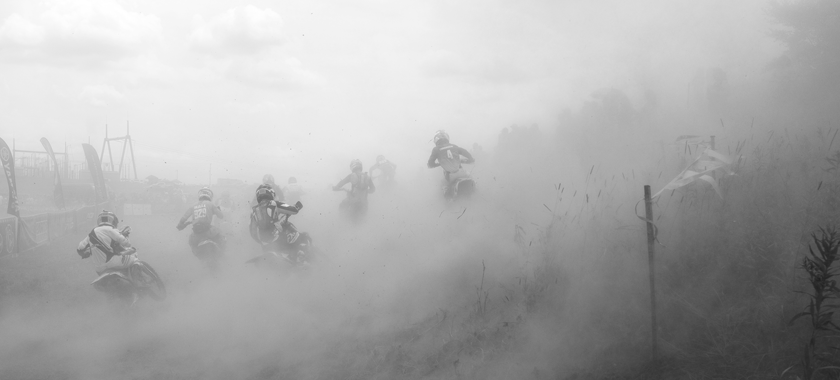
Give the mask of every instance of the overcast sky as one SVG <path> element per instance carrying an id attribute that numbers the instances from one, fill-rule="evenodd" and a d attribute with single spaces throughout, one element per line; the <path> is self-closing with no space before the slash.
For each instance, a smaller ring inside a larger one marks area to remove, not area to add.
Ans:
<path id="1" fill-rule="evenodd" d="M 748 80 L 780 48 L 767 37 L 766 2 L 757 0 L 549 1 L 358 1 L 336 0 L 304 1 L 32 1 L 4 0 L 0 6 L 0 136 L 21 149 L 40 149 L 39 138 L 47 137 L 60 152 L 65 141 L 73 147 L 88 140 L 100 150 L 106 122 L 114 135 L 122 134 L 129 119 L 141 177 L 152 174 L 173 179 L 177 169 L 182 180 L 203 177 L 212 162 L 215 177 L 233 177 L 256 181 L 267 171 L 281 178 L 302 172 L 310 176 L 346 173 L 349 160 L 358 156 L 368 167 L 378 153 L 387 155 L 405 167 L 424 165 L 435 129 L 447 129 L 454 142 L 469 148 L 474 141 L 491 147 L 500 128 L 516 123 L 539 123 L 544 131 L 556 127 L 555 118 L 564 107 L 575 107 L 597 88 L 616 87 L 633 96 L 651 88 L 667 103 L 670 94 L 676 96 L 699 67 L 724 67 L 733 81 Z"/>

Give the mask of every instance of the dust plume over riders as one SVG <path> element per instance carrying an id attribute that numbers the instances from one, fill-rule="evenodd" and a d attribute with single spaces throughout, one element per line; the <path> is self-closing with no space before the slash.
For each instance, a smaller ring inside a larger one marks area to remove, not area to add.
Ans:
<path id="1" fill-rule="evenodd" d="M 790 159 L 822 145 L 801 137 L 833 113 L 808 108 L 833 100 L 830 94 L 795 109 L 793 96 L 775 91 L 779 72 L 795 74 L 815 65 L 789 58 L 766 64 L 782 48 L 767 39 L 763 2 L 589 2 L 585 3 L 456 4 L 348 6 L 288 4 L 282 9 L 244 5 L 234 8 L 163 12 L 157 2 L 127 10 L 121 5 L 46 8 L 42 18 L 19 9 L 0 24 L 0 63 L 10 74 L 2 125 L 45 125 L 38 133 L 64 133 L 68 125 L 82 125 L 66 151 L 110 120 L 130 113 L 138 146 L 138 158 L 163 177 L 192 183 L 176 213 L 129 215 L 110 209 L 121 226 L 129 226 L 137 258 L 153 267 L 166 284 L 166 300 L 129 299 L 132 309 L 116 308 L 90 285 L 98 271 L 90 267 L 109 251 L 78 243 L 88 231 L 14 258 L 0 258 L 0 336 L 0 378 L 556 378 L 608 364 L 642 363 L 647 322 L 645 245 L 636 209 L 643 184 L 660 188 L 692 162 L 714 134 L 719 153 L 749 152 L 749 163 L 797 172 Z M 668 249 L 666 281 L 681 291 L 692 287 L 675 268 L 697 265 L 704 284 L 689 297 L 669 300 L 669 321 L 695 320 L 673 305 L 693 302 L 715 311 L 718 293 L 704 291 L 717 283 L 730 283 L 723 253 L 710 259 L 685 253 L 751 221 L 782 213 L 783 193 L 750 219 L 717 217 L 708 210 L 726 203 L 700 181 L 672 198 L 662 197 L 658 236 Z M 69 40 L 92 39 L 106 52 L 62 56 L 59 21 L 74 14 L 93 14 L 139 26 L 143 33 L 107 40 L 108 29 L 89 28 Z M 747 195 L 781 186 L 806 195 L 807 178 L 740 192 L 738 206 L 752 202 Z M 319 255 L 300 270 L 254 263 L 264 259 L 300 263 L 309 248 Z M 40 57 L 50 60 L 38 74 L 56 83 L 38 83 L 23 67 Z M 693 332 L 668 326 L 674 346 L 691 342 Z M 249 185 L 223 190 L 213 182 L 226 177 L 242 179 Z M 15 126 L 18 145 L 31 132 Z M 779 140 L 785 125 L 794 125 L 787 140 Z M 796 95 L 810 95 L 809 88 L 794 87 Z M 126 235 L 103 228 L 115 241 Z"/>

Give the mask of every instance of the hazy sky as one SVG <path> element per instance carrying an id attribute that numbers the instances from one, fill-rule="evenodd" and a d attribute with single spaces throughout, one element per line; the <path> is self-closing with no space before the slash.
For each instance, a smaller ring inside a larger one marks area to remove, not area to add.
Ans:
<path id="1" fill-rule="evenodd" d="M 5 0 L 0 5 L 0 136 L 21 149 L 40 149 L 39 137 L 48 137 L 60 152 L 63 141 L 75 146 L 88 140 L 100 150 L 106 122 L 114 135 L 123 133 L 127 119 L 131 121 L 140 177 L 152 174 L 173 179 L 178 168 L 181 179 L 204 178 L 211 163 L 216 177 L 237 177 L 257 182 L 262 173 L 271 172 L 280 178 L 302 172 L 311 176 L 346 172 L 349 160 L 358 156 L 369 166 L 377 154 L 385 154 L 407 167 L 424 165 L 435 129 L 447 129 L 454 142 L 469 148 L 474 141 L 491 147 L 500 128 L 515 123 L 539 123 L 543 129 L 554 128 L 556 116 L 565 106 L 575 107 L 597 88 L 616 87 L 633 96 L 652 89 L 667 106 L 670 97 L 678 96 L 697 68 L 724 67 L 732 83 L 749 80 L 779 48 L 767 35 L 766 1 L 683 0 L 621 1 L 417 1 L 413 2 L 324 0 L 316 1 L 29 1 Z"/>

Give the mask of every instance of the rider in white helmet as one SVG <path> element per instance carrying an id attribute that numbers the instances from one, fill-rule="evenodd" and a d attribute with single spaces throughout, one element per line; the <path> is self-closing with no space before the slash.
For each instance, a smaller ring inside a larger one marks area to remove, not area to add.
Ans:
<path id="1" fill-rule="evenodd" d="M 83 259 L 92 258 L 97 274 L 100 275 L 105 272 L 125 269 L 131 264 L 130 255 L 122 255 L 131 246 L 128 236 L 130 232 L 130 228 L 126 226 L 122 231 L 117 229 L 119 220 L 113 212 L 104 210 L 97 216 L 97 227 L 93 228 L 88 235 L 79 244 L 77 248 L 77 252 Z"/>
<path id="2" fill-rule="evenodd" d="M 444 130 L 437 130 L 434 136 L 434 140 L 435 146 L 432 150 L 427 164 L 429 168 L 440 167 L 444 168 L 444 175 L 446 186 L 445 195 L 452 195 L 452 181 L 467 176 L 466 172 L 462 166 L 462 162 L 467 163 L 474 163 L 474 158 L 467 150 L 449 142 L 449 136 Z M 466 159 L 462 161 L 461 156 Z"/>
<path id="3" fill-rule="evenodd" d="M 289 177 L 287 186 L 283 190 L 285 194 L 286 198 L 286 202 L 292 204 L 295 202 L 300 201 L 305 192 L 301 184 L 297 181 L 296 177 Z"/>
<path id="4" fill-rule="evenodd" d="M 199 201 L 195 204 L 187 209 L 176 227 L 179 231 L 184 229 L 187 225 L 187 221 L 192 219 L 192 232 L 189 239 L 190 246 L 194 252 L 203 238 L 208 238 L 224 249 L 225 243 L 225 238 L 212 223 L 214 217 L 225 218 L 220 208 L 213 203 L 213 191 L 206 187 L 198 190 L 198 195 Z"/>

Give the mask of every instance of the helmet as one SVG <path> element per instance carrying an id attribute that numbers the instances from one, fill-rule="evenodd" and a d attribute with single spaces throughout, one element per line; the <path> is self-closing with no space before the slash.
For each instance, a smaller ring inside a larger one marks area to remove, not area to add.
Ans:
<path id="1" fill-rule="evenodd" d="M 376 158 L 376 162 L 378 163 L 382 163 L 386 161 L 384 155 L 378 155 Z"/>
<path id="2" fill-rule="evenodd" d="M 361 171 L 363 167 L 362 162 L 358 159 L 353 159 L 350 164 L 350 167 L 351 171 L 357 171 L 357 170 Z"/>
<path id="3" fill-rule="evenodd" d="M 262 180 L 263 184 L 274 184 L 275 181 L 273 175 L 269 174 L 265 174 L 267 175 L 264 175 Z"/>
<path id="4" fill-rule="evenodd" d="M 288 183 L 290 184 L 294 184 L 298 182 L 297 181 L 295 177 L 291 177 L 288 179 Z"/>
<path id="5" fill-rule="evenodd" d="M 107 225 L 115 228 L 118 226 L 119 220 L 116 215 L 112 212 L 104 210 L 98 215 L 97 220 L 98 226 Z"/>
<path id="6" fill-rule="evenodd" d="M 433 139 L 435 144 L 438 144 L 439 141 L 443 140 L 446 142 L 450 141 L 449 140 L 449 135 L 443 130 L 440 130 L 436 131 Z"/>
<path id="7" fill-rule="evenodd" d="M 267 184 L 263 184 L 258 187 L 256 191 L 256 196 L 257 202 L 261 202 L 264 200 L 273 200 L 275 197 L 275 193 L 273 189 Z"/>
<path id="8" fill-rule="evenodd" d="M 212 201 L 214 193 L 209 188 L 205 187 L 198 191 L 198 199 L 201 200 L 205 200 Z"/>

